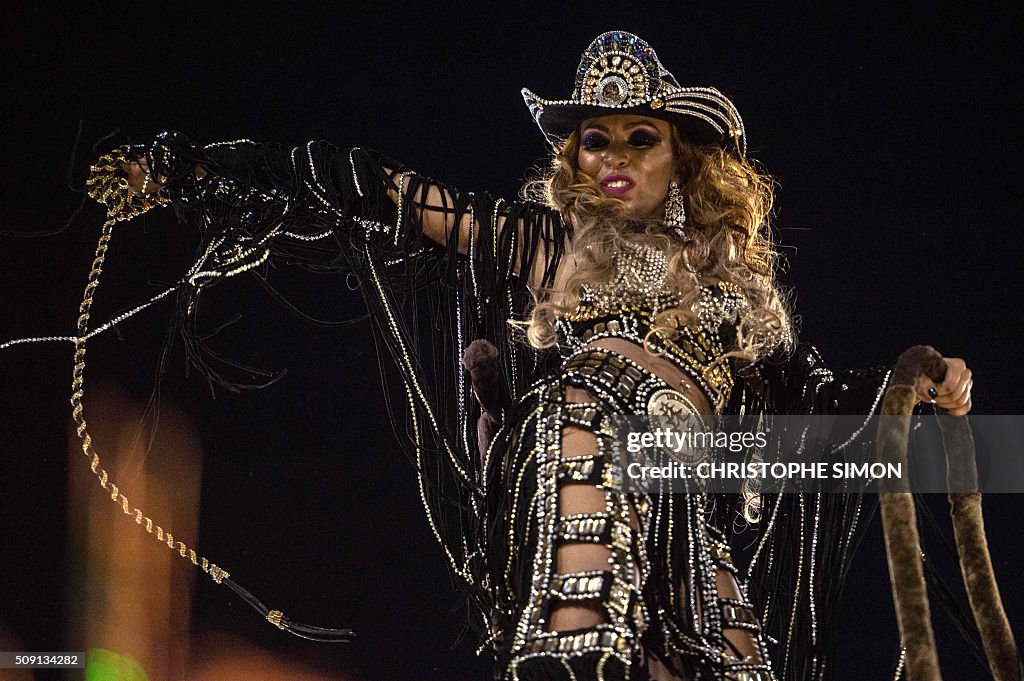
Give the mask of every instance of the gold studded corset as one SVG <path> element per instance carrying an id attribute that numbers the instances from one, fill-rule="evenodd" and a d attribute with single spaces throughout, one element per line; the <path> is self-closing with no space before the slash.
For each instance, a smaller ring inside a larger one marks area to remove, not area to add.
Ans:
<path id="1" fill-rule="evenodd" d="M 720 282 L 712 285 L 701 286 L 696 305 L 696 320 L 689 326 L 680 328 L 674 338 L 661 331 L 650 336 L 648 346 L 677 365 L 702 391 L 717 412 L 728 399 L 734 380 L 728 361 L 715 362 L 734 347 L 739 314 L 750 305 L 740 287 L 728 282 Z M 581 291 L 581 300 L 576 309 L 557 321 L 561 341 L 571 350 L 575 351 L 592 341 L 604 338 L 622 338 L 643 346 L 648 333 L 652 330 L 656 315 L 663 310 L 678 306 L 679 295 L 662 291 L 643 296 L 612 294 L 584 286 Z"/>

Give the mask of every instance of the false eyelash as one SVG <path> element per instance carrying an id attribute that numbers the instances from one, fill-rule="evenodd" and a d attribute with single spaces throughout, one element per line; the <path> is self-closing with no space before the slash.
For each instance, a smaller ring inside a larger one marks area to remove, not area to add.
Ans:
<path id="1" fill-rule="evenodd" d="M 662 138 L 648 132 L 637 132 L 630 136 L 630 144 L 636 145 L 641 144 L 647 146 L 655 146 L 661 142 Z"/>

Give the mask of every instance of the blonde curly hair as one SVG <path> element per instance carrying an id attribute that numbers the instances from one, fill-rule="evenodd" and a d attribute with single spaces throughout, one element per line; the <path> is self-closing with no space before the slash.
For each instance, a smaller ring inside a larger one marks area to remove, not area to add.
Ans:
<path id="1" fill-rule="evenodd" d="M 741 289 L 751 305 L 742 315 L 737 326 L 737 347 L 718 360 L 734 357 L 753 360 L 794 342 L 788 303 L 774 276 L 779 256 L 772 241 L 769 224 L 773 200 L 773 180 L 755 168 L 748 160 L 736 158 L 718 146 L 696 146 L 683 139 L 672 125 L 671 140 L 686 209 L 685 242 L 670 232 L 661 220 L 635 220 L 625 214 L 625 202 L 605 195 L 596 179 L 578 169 L 579 131 L 574 131 L 554 153 L 548 170 L 524 187 L 524 196 L 560 210 L 570 231 L 569 253 L 577 267 L 562 290 L 547 288 L 538 291 L 525 328 L 528 341 L 536 348 L 549 348 L 557 342 L 555 319 L 573 311 L 579 304 L 581 285 L 607 283 L 614 274 L 614 255 L 626 242 L 658 248 L 669 256 L 669 285 L 681 294 L 680 306 L 659 312 L 652 332 L 674 337 L 677 329 L 695 322 L 695 307 L 700 285 L 720 281 L 731 282 Z"/>

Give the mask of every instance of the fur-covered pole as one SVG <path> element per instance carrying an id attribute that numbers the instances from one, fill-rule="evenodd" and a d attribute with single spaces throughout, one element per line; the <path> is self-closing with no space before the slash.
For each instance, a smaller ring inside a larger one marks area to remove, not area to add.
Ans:
<path id="1" fill-rule="evenodd" d="M 880 492 L 881 513 L 894 602 L 901 639 L 906 651 L 907 678 L 911 681 L 941 681 L 934 635 L 932 627 L 913 498 L 909 488 L 909 481 L 904 478 L 897 481 L 882 480 Z M 878 435 L 878 459 L 883 463 L 903 464 L 901 470 L 907 471 L 908 435 L 912 411 L 917 401 L 916 382 L 921 374 L 940 379 L 944 369 L 941 356 L 928 346 L 915 346 L 904 352 L 898 360 L 893 372 L 892 382 L 882 404 Z"/>
<path id="2" fill-rule="evenodd" d="M 987 545 L 977 475 L 974 444 L 969 424 L 966 417 L 942 415 L 939 420 L 947 457 L 947 475 L 950 491 L 948 496 L 953 523 L 955 542 L 970 606 L 981 637 L 987 660 L 996 681 L 1020 681 L 1022 677 L 1021 663 L 1016 644 L 1001 599 Z"/>
<path id="3" fill-rule="evenodd" d="M 996 681 L 1021 681 L 1022 671 L 1018 650 L 1000 596 L 988 550 L 981 507 L 981 494 L 975 493 L 962 496 L 952 505 L 955 540 L 967 594 L 993 676 Z"/>

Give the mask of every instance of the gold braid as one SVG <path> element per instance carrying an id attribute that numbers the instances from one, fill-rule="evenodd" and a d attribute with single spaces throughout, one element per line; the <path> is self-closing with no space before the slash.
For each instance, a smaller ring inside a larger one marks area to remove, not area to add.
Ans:
<path id="1" fill-rule="evenodd" d="M 91 306 L 98 285 L 114 226 L 118 222 L 132 219 L 155 207 L 168 205 L 170 201 L 165 189 L 141 195 L 134 194 L 129 186 L 125 168 L 139 157 L 128 147 L 122 146 L 100 157 L 92 168 L 86 184 L 88 195 L 107 207 L 107 218 L 103 226 L 81 304 L 76 330 L 71 402 L 76 431 L 82 443 L 82 449 L 102 487 L 110 492 L 110 498 L 121 507 L 126 515 L 134 515 L 136 523 L 144 527 L 147 532 L 211 576 L 215 583 L 227 585 L 275 626 L 308 640 L 338 642 L 349 641 L 354 634 L 351 630 L 319 627 L 296 622 L 285 617 L 281 611 L 269 609 L 244 588 L 229 579 L 229 573 L 212 563 L 155 523 L 138 508 L 131 508 L 128 500 L 117 485 L 110 481 L 107 471 L 101 467 L 99 456 L 94 450 L 83 413 L 85 350 Z"/>
<path id="2" fill-rule="evenodd" d="M 155 207 L 168 205 L 169 201 L 164 189 L 142 196 L 134 195 L 129 186 L 125 166 L 136 159 L 128 147 L 122 146 L 100 157 L 91 168 L 90 176 L 86 183 L 88 195 L 107 207 L 107 218 L 103 226 L 79 311 L 75 347 L 71 402 L 77 435 L 81 439 L 83 452 L 90 461 L 90 467 L 104 489 L 109 491 L 111 500 L 119 504 L 126 515 L 134 515 L 136 523 L 145 527 L 146 532 L 151 534 L 210 575 L 218 585 L 230 574 L 197 553 L 183 542 L 175 540 L 172 533 L 157 525 L 138 508 L 131 508 L 128 500 L 117 485 L 110 481 L 107 471 L 102 468 L 87 428 L 83 407 L 86 342 L 90 310 L 99 281 L 114 226 L 117 222 L 132 219 Z"/>

